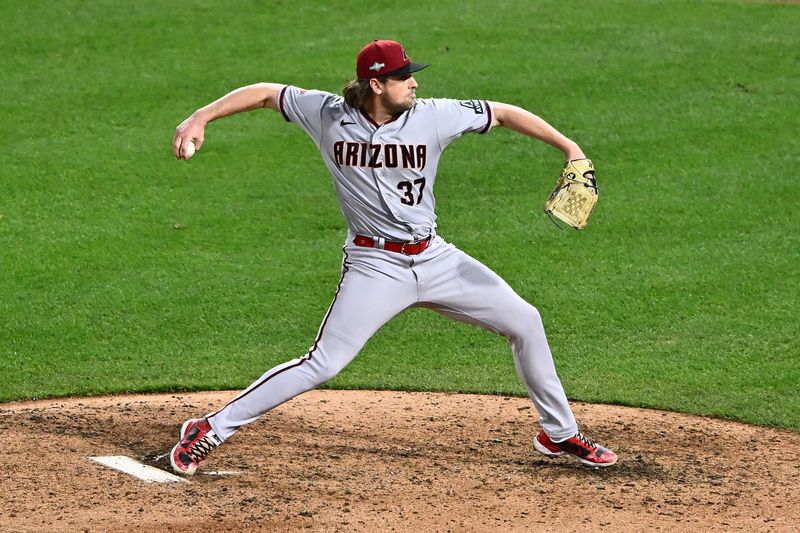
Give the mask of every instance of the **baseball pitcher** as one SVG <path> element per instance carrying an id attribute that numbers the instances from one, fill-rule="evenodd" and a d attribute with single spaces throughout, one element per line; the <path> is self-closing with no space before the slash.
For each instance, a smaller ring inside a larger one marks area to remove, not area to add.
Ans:
<path id="1" fill-rule="evenodd" d="M 169 454 L 175 472 L 191 475 L 212 450 L 231 437 L 240 427 L 254 421 L 278 405 L 329 380 L 349 364 L 372 335 L 395 315 L 411 307 L 425 307 L 458 321 L 482 327 L 509 339 L 517 371 L 539 413 L 542 430 L 532 440 L 536 450 L 549 457 L 570 454 L 586 465 L 603 467 L 615 464 L 617 455 L 581 434 L 555 369 L 539 312 L 490 269 L 436 234 L 435 189 L 439 158 L 446 147 L 465 133 L 487 134 L 495 127 L 505 127 L 549 144 L 562 151 L 567 162 L 586 159 L 579 146 L 538 117 L 516 106 L 483 100 L 417 99 L 414 73 L 428 66 L 411 62 L 404 48 L 395 41 L 379 40 L 365 45 L 356 58 L 356 78 L 345 86 L 343 96 L 274 83 L 262 83 L 239 88 L 195 112 L 177 127 L 172 146 L 175 157 L 185 160 L 203 145 L 207 123 L 235 113 L 265 108 L 279 112 L 286 121 L 296 124 L 313 140 L 329 170 L 349 232 L 344 245 L 341 279 L 313 344 L 306 354 L 271 369 L 220 409 L 201 418 L 187 420 L 180 429 L 180 440 Z"/>

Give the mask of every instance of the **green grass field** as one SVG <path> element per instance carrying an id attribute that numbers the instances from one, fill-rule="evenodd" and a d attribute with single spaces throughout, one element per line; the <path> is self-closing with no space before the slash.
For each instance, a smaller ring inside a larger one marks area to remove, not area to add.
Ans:
<path id="1" fill-rule="evenodd" d="M 2 2 L 0 134 L 0 400 L 140 391 L 178 391 L 244 387 L 273 365 L 303 354 L 311 344 L 337 284 L 345 229 L 327 172 L 310 140 L 271 110 L 239 115 L 210 125 L 202 152 L 188 163 L 172 159 L 169 146 L 176 125 L 193 110 L 241 85 L 267 80 L 338 92 L 353 70 L 356 51 L 373 37 L 402 40 L 413 59 L 433 64 L 418 75 L 419 95 L 488 99 L 516 104 L 532 110 L 577 141 L 595 161 L 602 190 L 599 207 L 585 232 L 558 232 L 540 210 L 562 163 L 558 151 L 508 131 L 462 138 L 443 155 L 437 186 L 439 232 L 491 267 L 541 310 L 563 384 L 571 399 L 670 409 L 800 430 L 800 350 L 798 346 L 800 155 L 800 5 L 681 1 L 539 2 L 409 2 L 382 7 L 374 3 L 257 1 L 172 3 L 149 2 Z M 421 310 L 405 313 L 379 331 L 352 365 L 327 385 L 336 388 L 393 388 L 523 394 L 505 340 Z"/>

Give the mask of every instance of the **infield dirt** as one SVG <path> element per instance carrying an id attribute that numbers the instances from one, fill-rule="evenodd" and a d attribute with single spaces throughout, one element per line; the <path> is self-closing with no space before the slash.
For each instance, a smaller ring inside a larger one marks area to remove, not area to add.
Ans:
<path id="1" fill-rule="evenodd" d="M 800 434 L 668 412 L 572 403 L 584 433 L 620 453 L 619 464 L 604 470 L 589 469 L 566 457 L 550 460 L 534 452 L 531 443 L 538 426 L 536 413 L 527 399 L 470 395 L 328 390 L 307 392 L 243 429 L 210 456 L 189 483 L 151 484 L 90 462 L 88 456 L 124 454 L 168 471 L 167 451 L 174 445 L 182 420 L 215 410 L 235 395 L 231 392 L 91 398 L 0 404 L 0 432 L 3 444 L 0 465 L 3 474 L 2 531 L 174 531 L 308 530 L 317 531 L 646 531 L 795 531 L 800 521 L 798 494 Z M 201 472 L 235 471 L 241 474 L 220 477 Z"/>

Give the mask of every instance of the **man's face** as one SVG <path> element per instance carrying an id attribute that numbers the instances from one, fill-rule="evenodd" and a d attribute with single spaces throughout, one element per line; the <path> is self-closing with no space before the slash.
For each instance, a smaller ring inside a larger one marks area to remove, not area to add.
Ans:
<path id="1" fill-rule="evenodd" d="M 384 107 L 391 112 L 395 113 L 408 110 L 413 107 L 416 95 L 417 82 L 411 74 L 407 74 L 400 76 L 387 78 L 386 82 L 381 84 L 383 92 L 380 96 L 381 101 Z"/>

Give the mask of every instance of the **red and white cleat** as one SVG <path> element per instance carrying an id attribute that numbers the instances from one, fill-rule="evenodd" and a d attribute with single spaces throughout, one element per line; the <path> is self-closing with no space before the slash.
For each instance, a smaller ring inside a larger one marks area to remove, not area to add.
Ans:
<path id="1" fill-rule="evenodd" d="M 221 439 L 215 434 L 207 420 L 203 419 L 188 419 L 183 425 L 180 432 L 180 440 L 173 448 L 170 454 L 170 461 L 174 471 L 179 474 L 192 475 L 199 465 L 211 451 L 222 443 Z"/>
<path id="2" fill-rule="evenodd" d="M 595 444 L 581 433 L 579 432 L 572 437 L 560 442 L 553 442 L 542 429 L 534 439 L 534 448 L 539 452 L 549 457 L 556 457 L 566 454 L 570 454 L 574 456 L 582 463 L 590 466 L 601 467 L 607 467 L 616 463 L 618 458 L 616 453 L 606 448 Z"/>

